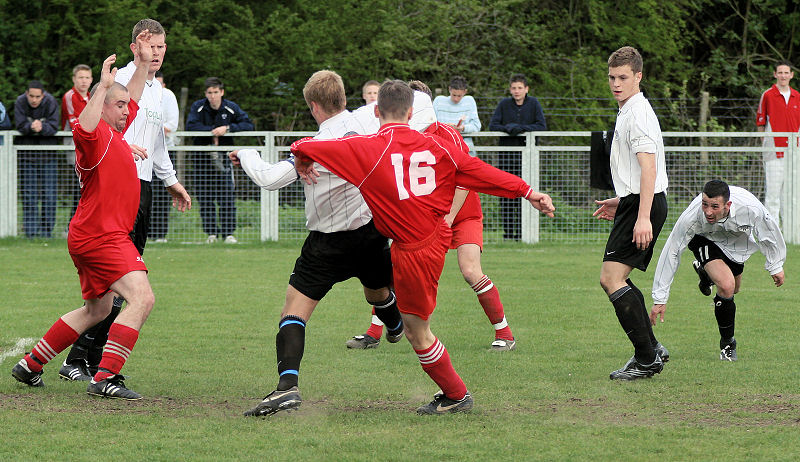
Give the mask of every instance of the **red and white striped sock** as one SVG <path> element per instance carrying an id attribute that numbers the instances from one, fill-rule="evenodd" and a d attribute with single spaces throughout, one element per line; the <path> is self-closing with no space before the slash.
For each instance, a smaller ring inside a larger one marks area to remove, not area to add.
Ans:
<path id="1" fill-rule="evenodd" d="M 479 301 L 485 313 L 495 329 L 495 338 L 500 339 L 513 340 L 513 334 L 506 320 L 502 303 L 499 296 L 499 291 L 485 274 L 479 281 L 471 286 L 476 293 Z"/>
<path id="2" fill-rule="evenodd" d="M 80 334 L 73 329 L 60 318 L 59 318 L 44 335 L 42 339 L 38 342 L 29 354 L 24 357 L 31 371 L 35 372 L 39 372 L 43 369 L 43 365 L 53 360 L 55 356 L 74 343 L 78 338 Z M 31 356 L 35 354 L 35 359 Z"/>
<path id="3" fill-rule="evenodd" d="M 139 331 L 130 327 L 114 322 L 109 329 L 108 339 L 104 348 L 101 361 L 98 367 L 99 369 L 93 379 L 97 382 L 103 380 L 113 375 L 118 374 L 128 358 L 139 336 Z"/>
<path id="4" fill-rule="evenodd" d="M 428 348 L 424 350 L 415 350 L 423 369 L 440 388 L 447 397 L 455 400 L 459 400 L 463 399 L 467 391 L 465 384 L 453 368 L 449 355 L 445 347 L 437 338 L 433 344 Z"/>
<path id="5" fill-rule="evenodd" d="M 384 324 L 375 314 L 375 309 L 373 306 L 372 313 L 372 317 L 371 324 L 367 331 L 366 330 L 366 334 L 376 339 L 380 339 L 382 335 Z"/>

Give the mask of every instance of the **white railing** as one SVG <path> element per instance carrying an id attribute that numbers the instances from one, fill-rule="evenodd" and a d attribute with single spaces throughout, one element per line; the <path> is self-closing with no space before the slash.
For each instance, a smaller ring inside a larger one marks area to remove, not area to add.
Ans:
<path id="1" fill-rule="evenodd" d="M 523 204 L 521 216 L 522 241 L 528 243 L 543 241 L 585 241 L 606 239 L 609 223 L 592 219 L 593 201 L 613 193 L 589 188 L 589 139 L 591 131 L 554 132 L 527 132 L 525 147 L 485 145 L 506 134 L 498 132 L 484 132 L 469 134 L 476 142 L 476 151 L 486 162 L 495 163 L 497 152 L 519 151 L 522 158 L 522 177 L 536 189 L 553 195 L 558 210 L 556 219 L 543 218 L 532 208 Z M 719 178 L 751 190 L 758 197 L 763 199 L 762 132 L 664 132 L 668 160 L 670 215 L 666 227 L 670 227 L 676 217 L 709 179 Z M 302 212 L 302 188 L 294 184 L 282 192 L 259 190 L 238 171 L 237 176 L 237 197 L 240 214 L 249 220 L 247 226 L 240 226 L 240 241 L 302 239 L 306 234 Z M 25 146 L 13 144 L 14 131 L 0 131 L 4 141 L 0 149 L 0 238 L 20 235 L 18 171 L 18 152 L 26 150 L 64 152 L 74 149 L 69 145 Z M 186 172 L 191 170 L 185 153 L 247 148 L 258 149 L 266 162 L 276 162 L 286 156 L 290 142 L 313 132 L 259 131 L 229 134 L 242 142 L 233 147 L 195 146 L 176 146 L 172 148 L 179 177 L 186 185 Z M 798 133 L 771 134 L 790 138 L 786 161 L 786 170 L 781 213 L 782 228 L 787 242 L 800 244 L 800 184 L 796 181 L 800 168 L 798 160 Z M 181 242 L 196 242 L 204 240 L 195 219 L 183 223 L 184 217 L 174 211 L 170 218 L 170 240 Z M 502 242 L 502 227 L 499 223 L 496 200 L 484 196 L 485 242 Z M 208 132 L 177 132 L 183 141 L 193 137 L 209 136 Z M 62 181 L 68 181 L 69 171 L 61 173 Z M 57 136 L 68 137 L 70 132 L 59 132 Z M 57 226 L 64 225 L 63 211 Z"/>

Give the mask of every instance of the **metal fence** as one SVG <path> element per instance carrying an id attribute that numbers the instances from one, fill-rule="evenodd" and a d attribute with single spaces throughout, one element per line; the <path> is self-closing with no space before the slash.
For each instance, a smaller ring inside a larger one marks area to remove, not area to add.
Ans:
<path id="1" fill-rule="evenodd" d="M 522 202 L 519 226 L 523 243 L 604 241 L 607 237 L 611 223 L 593 219 L 594 200 L 611 197 L 614 192 L 594 189 L 589 186 L 589 141 L 591 132 L 532 132 L 527 134 L 527 145 L 523 147 L 496 146 L 496 139 L 506 134 L 495 132 L 480 132 L 469 136 L 484 138 L 476 147 L 477 155 L 495 166 L 500 152 L 517 151 L 522 158 L 522 177 L 537 190 L 550 193 L 558 210 L 555 218 L 540 217 L 532 207 Z M 77 181 L 72 167 L 67 160 L 73 148 L 69 145 L 25 146 L 13 144 L 14 131 L 0 132 L 5 142 L 0 146 L 0 237 L 26 236 L 23 205 L 25 194 L 36 194 L 36 212 L 40 217 L 53 216 L 49 232 L 35 237 L 65 238 L 77 191 Z M 710 178 L 719 178 L 749 190 L 763 199 L 764 179 L 762 162 L 761 133 L 665 132 L 669 185 L 668 196 L 670 211 L 664 233 L 668 232 L 677 217 Z M 213 204 L 203 204 L 196 195 L 204 174 L 196 165 L 196 158 L 214 153 L 224 157 L 228 149 L 249 147 L 259 150 L 266 162 L 276 162 L 288 155 L 288 146 L 299 137 L 314 135 L 309 132 L 246 132 L 232 134 L 236 147 L 176 146 L 170 149 L 179 178 L 193 197 L 193 209 L 185 213 L 167 209 L 169 198 L 163 194 L 154 194 L 154 228 L 159 231 L 151 235 L 151 243 L 158 239 L 172 243 L 198 244 L 208 242 L 200 212 L 203 207 L 211 208 Z M 233 234 L 241 243 L 274 240 L 302 240 L 306 237 L 303 188 L 300 180 L 280 191 L 265 191 L 254 185 L 239 168 L 232 170 L 235 183 L 235 227 Z M 787 242 L 800 243 L 800 187 L 795 180 L 798 176 L 798 133 L 787 133 L 791 146 L 786 156 L 786 177 L 782 204 L 782 226 Z M 52 161 L 56 182 L 55 211 L 44 211 L 46 195 L 39 191 L 23 191 L 22 164 L 36 152 Z M 486 243 L 504 242 L 503 224 L 498 198 L 481 195 L 484 212 L 484 239 Z M 207 132 L 177 132 L 180 138 L 209 136 Z M 158 219 L 158 208 L 166 209 L 165 219 Z M 163 192 L 159 181 L 154 181 L 154 191 Z M 70 132 L 59 132 L 58 136 L 69 138 Z"/>

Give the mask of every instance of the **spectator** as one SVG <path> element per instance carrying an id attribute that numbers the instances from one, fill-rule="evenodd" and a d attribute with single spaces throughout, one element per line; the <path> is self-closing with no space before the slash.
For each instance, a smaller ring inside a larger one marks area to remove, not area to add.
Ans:
<path id="1" fill-rule="evenodd" d="M 0 101 L 0 130 L 7 130 L 11 128 L 10 118 L 7 113 L 4 105 Z M 0 135 L 0 146 L 2 146 L 4 142 L 4 136 Z"/>
<path id="2" fill-rule="evenodd" d="M 41 237 L 50 239 L 55 221 L 56 209 L 57 157 L 51 152 L 35 150 L 20 150 L 19 155 L 20 176 L 23 201 L 23 226 L 26 236 L 30 238 Z M 27 90 L 17 98 L 14 106 L 16 129 L 23 135 L 18 138 L 17 145 L 44 145 L 57 143 L 55 135 L 59 127 L 59 107 L 55 98 L 45 90 L 41 82 L 34 80 L 29 82 Z"/>
<path id="3" fill-rule="evenodd" d="M 224 152 L 212 151 L 202 151 L 193 153 L 191 161 L 193 168 L 193 183 L 197 189 L 197 195 L 200 205 L 200 211 L 204 232 L 208 235 L 207 243 L 217 242 L 217 235 L 224 239 L 224 243 L 233 244 L 239 242 L 233 235 L 236 225 L 236 214 L 233 172 L 230 161 Z M 232 146 L 233 142 L 232 138 L 223 136 L 229 132 L 254 130 L 254 126 L 245 112 L 235 103 L 224 98 L 224 86 L 222 81 L 215 77 L 208 77 L 205 82 L 205 98 L 197 101 L 191 106 L 187 121 L 187 131 L 211 131 L 212 137 L 194 137 L 194 145 Z"/>
<path id="4" fill-rule="evenodd" d="M 375 80 L 368 80 L 362 87 L 362 97 L 365 101 L 365 105 L 377 101 L 380 84 Z"/>
<path id="5" fill-rule="evenodd" d="M 61 107 L 61 130 L 71 131 L 80 114 L 87 104 L 89 100 L 89 96 L 88 92 L 93 80 L 91 68 L 85 64 L 78 64 L 73 68 L 72 75 L 73 87 L 63 95 Z M 70 221 L 77 208 L 80 196 L 80 184 L 76 177 L 75 181 L 71 182 L 70 190 L 72 198 L 72 205 L 70 213 Z M 75 162 L 75 151 L 67 151 L 66 159 L 68 164 L 74 168 Z M 65 144 L 74 145 L 72 136 L 63 140 Z"/>
<path id="6" fill-rule="evenodd" d="M 542 108 L 537 99 L 532 96 L 528 96 L 529 88 L 526 77 L 522 74 L 515 74 L 511 76 L 509 89 L 511 96 L 500 101 L 490 121 L 489 130 L 494 131 L 500 131 L 508 133 L 511 137 L 502 137 L 499 141 L 500 146 L 525 146 L 525 137 L 520 135 L 525 132 L 534 131 L 543 131 L 547 129 Z M 500 202 L 504 231 L 504 239 L 519 240 L 521 236 L 521 214 L 520 201 L 500 197 Z M 519 151 L 498 152 L 498 168 L 518 176 L 522 176 L 521 155 Z"/>
<path id="7" fill-rule="evenodd" d="M 789 62 L 781 62 L 776 65 L 774 75 L 776 83 L 762 94 L 758 107 L 756 124 L 759 131 L 776 132 L 797 132 L 800 127 L 800 92 L 790 87 L 790 80 L 794 77 Z M 784 183 L 784 150 L 772 150 L 763 152 L 765 179 L 765 197 L 764 204 L 775 221 L 779 223 L 780 219 L 781 196 Z M 788 146 L 788 139 L 784 137 L 776 137 L 764 136 L 763 141 L 764 148 L 784 148 Z"/>
<path id="8" fill-rule="evenodd" d="M 466 95 L 467 91 L 467 83 L 465 78 L 461 76 L 456 76 L 451 79 L 449 86 L 449 97 L 441 95 L 436 97 L 433 104 L 437 120 L 440 122 L 451 126 L 461 133 L 471 133 L 480 131 L 481 127 L 481 123 L 478 115 L 476 102 L 472 96 Z M 470 149 L 470 154 L 474 156 L 474 144 L 471 138 L 465 137 L 464 139 Z"/>
<path id="9" fill-rule="evenodd" d="M 179 107 L 175 94 L 169 89 L 165 85 L 162 71 L 156 71 L 155 78 L 162 84 L 162 99 L 163 121 L 166 145 L 171 160 L 174 165 L 175 161 L 174 156 L 170 149 L 175 146 L 176 142 L 175 131 L 177 131 L 179 122 Z M 154 188 L 153 193 L 152 215 L 150 235 L 156 243 L 167 243 L 166 237 L 168 230 L 169 213 L 171 205 L 171 196 L 159 188 Z"/>

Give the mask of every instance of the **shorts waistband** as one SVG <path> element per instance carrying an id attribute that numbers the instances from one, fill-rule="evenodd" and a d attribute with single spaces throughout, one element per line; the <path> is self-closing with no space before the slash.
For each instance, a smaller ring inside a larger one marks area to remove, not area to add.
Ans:
<path id="1" fill-rule="evenodd" d="M 440 230 L 441 226 L 447 226 L 442 217 L 441 222 L 428 237 L 420 241 L 415 242 L 411 243 L 403 243 L 395 241 L 392 243 L 395 245 L 401 250 L 408 251 L 413 251 L 421 249 L 429 246 L 433 242 L 440 236 Z"/>

